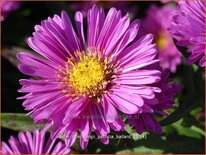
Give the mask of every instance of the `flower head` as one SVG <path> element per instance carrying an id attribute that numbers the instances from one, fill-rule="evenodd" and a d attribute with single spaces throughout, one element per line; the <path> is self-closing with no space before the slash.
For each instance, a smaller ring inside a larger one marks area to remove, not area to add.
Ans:
<path id="1" fill-rule="evenodd" d="M 34 35 L 27 40 L 30 47 L 43 57 L 33 55 L 25 53 L 21 53 L 17 56 L 20 61 L 19 68 L 21 72 L 36 78 L 37 79 L 24 79 L 20 80 L 20 84 L 24 86 L 19 91 L 27 94 L 19 99 L 26 99 L 23 104 L 26 110 L 31 110 L 30 114 L 37 124 L 45 120 L 54 122 L 54 127 L 52 131 L 52 138 L 58 137 L 63 134 L 64 135 L 67 146 L 71 146 L 74 142 L 80 128 L 80 144 L 82 148 L 86 148 L 92 129 L 98 136 L 102 136 L 101 141 L 106 144 L 110 141 L 105 137 L 110 132 L 110 128 L 116 131 L 124 130 L 124 124 L 118 113 L 133 114 L 143 111 L 144 102 L 143 98 L 151 98 L 158 89 L 151 85 L 159 81 L 161 72 L 155 69 L 143 69 L 147 66 L 159 62 L 156 58 L 157 52 L 154 44 L 152 44 L 153 36 L 149 34 L 136 41 L 133 41 L 137 35 L 139 27 L 139 20 L 135 20 L 131 24 L 128 14 L 122 17 L 121 12 L 112 7 L 106 16 L 102 8 L 98 9 L 95 5 L 88 11 L 87 18 L 87 40 L 84 34 L 83 17 L 81 12 L 75 13 L 75 20 L 77 31 L 76 33 L 67 14 L 63 11 L 60 16 L 56 15 L 52 18 L 42 21 L 40 25 L 36 25 Z"/>
<path id="2" fill-rule="evenodd" d="M 2 21 L 7 17 L 9 13 L 18 9 L 20 4 L 19 3 L 21 2 L 15 1 L 2 1 L 0 2 L 1 8 L 1 21 Z"/>
<path id="3" fill-rule="evenodd" d="M 1 144 L 1 148 L 0 153 L 3 154 L 66 154 L 70 152 L 70 149 L 65 146 L 64 142 L 59 141 L 56 139 L 51 139 L 50 136 L 48 140 L 46 140 L 45 132 L 46 133 L 45 129 L 44 129 L 40 131 L 37 129 L 35 129 L 33 134 L 27 131 L 28 132 L 19 132 L 18 134 L 18 138 L 11 136 L 9 140 L 8 141 L 8 145 L 7 143 L 2 141 Z"/>
<path id="4" fill-rule="evenodd" d="M 173 22 L 171 30 L 175 39 L 179 42 L 176 45 L 189 47 L 189 49 L 187 50 L 190 55 L 187 59 L 186 64 L 190 64 L 194 63 L 199 60 L 199 65 L 202 67 L 206 66 L 205 65 L 205 14 L 205 1 L 195 0 L 191 1 L 179 1 L 177 10 L 173 18 Z"/>
<path id="5" fill-rule="evenodd" d="M 164 116 L 167 116 L 167 113 L 163 111 L 169 109 L 173 106 L 174 102 L 174 98 L 177 93 L 182 89 L 182 85 L 178 84 L 174 82 L 170 82 L 170 78 L 169 77 L 170 73 L 169 70 L 162 70 L 161 81 L 153 85 L 161 89 L 161 92 L 157 92 L 155 96 L 155 98 L 147 99 L 145 99 L 145 104 L 143 107 L 144 110 L 142 112 L 135 115 L 128 115 L 128 122 L 130 126 L 134 127 L 137 133 L 141 134 L 143 133 L 145 127 L 149 132 L 154 132 L 160 134 L 162 131 L 162 129 L 160 125 L 157 120 L 156 120 L 154 115 L 157 114 Z M 154 66 L 151 67 L 154 68 Z M 160 68 L 157 66 L 156 66 L 156 67 Z"/>
<path id="6" fill-rule="evenodd" d="M 144 35 L 148 33 L 152 33 L 155 37 L 154 40 L 157 46 L 159 53 L 158 52 L 161 67 L 165 69 L 169 69 L 172 73 L 176 72 L 176 67 L 181 63 L 181 59 L 182 55 L 181 54 L 176 47 L 173 41 L 172 35 L 171 34 L 168 30 L 168 28 L 170 28 L 172 20 L 172 16 L 175 9 L 171 6 L 170 5 L 166 5 L 160 8 L 154 5 L 152 5 L 149 9 L 145 18 L 142 22 L 142 26 L 141 33 L 142 34 Z"/>

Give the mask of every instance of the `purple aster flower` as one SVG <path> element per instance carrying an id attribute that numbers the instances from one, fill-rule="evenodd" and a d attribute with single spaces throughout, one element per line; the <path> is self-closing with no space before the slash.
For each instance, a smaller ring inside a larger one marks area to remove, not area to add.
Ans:
<path id="1" fill-rule="evenodd" d="M 156 43 L 159 53 L 160 64 L 163 69 L 169 69 L 172 73 L 176 72 L 176 67 L 181 63 L 181 59 L 182 55 L 181 54 L 176 47 L 173 41 L 172 35 L 171 34 L 168 30 L 168 29 L 171 25 L 173 12 L 176 9 L 169 5 L 166 5 L 161 8 L 158 7 L 154 5 L 152 5 L 149 9 L 145 18 L 142 22 L 142 27 L 141 32 L 143 35 L 148 33 L 152 33 L 153 34 L 155 38 L 154 40 Z"/>
<path id="2" fill-rule="evenodd" d="M 169 77 L 170 73 L 169 70 L 163 70 L 162 73 L 161 77 L 161 81 L 153 85 L 160 88 L 162 92 L 156 93 L 155 98 L 147 99 L 145 99 L 145 103 L 143 107 L 142 107 L 144 110 L 142 112 L 135 115 L 128 115 L 128 122 L 130 126 L 134 127 L 137 133 L 142 134 L 145 128 L 150 132 L 154 132 L 160 134 L 162 131 L 162 129 L 160 125 L 156 119 L 155 120 L 154 114 L 158 114 L 163 116 L 167 116 L 168 115 L 164 110 L 170 109 L 174 103 L 174 98 L 177 93 L 178 92 L 182 89 L 182 85 L 178 84 L 174 82 L 170 82 L 170 78 Z"/>
<path id="3" fill-rule="evenodd" d="M 173 22 L 171 30 L 172 34 L 173 32 L 174 38 L 178 41 L 177 45 L 182 46 L 186 46 L 190 48 L 187 50 L 190 55 L 185 63 L 190 64 L 194 63 L 199 60 L 199 65 L 202 67 L 206 66 L 205 65 L 205 1 L 194 0 L 192 1 L 179 1 L 177 10 L 173 18 Z"/>
<path id="4" fill-rule="evenodd" d="M 7 17 L 9 13 L 18 9 L 20 4 L 19 3 L 18 1 L 2 1 L 0 2 L 1 8 L 1 21 L 2 21 Z"/>
<path id="5" fill-rule="evenodd" d="M 102 8 L 97 8 L 95 4 L 88 12 L 87 17 L 87 36 L 85 37 L 84 33 L 83 16 L 81 12 L 75 13 L 76 33 L 67 14 L 63 11 L 60 16 L 56 15 L 52 18 L 42 21 L 40 25 L 36 25 L 34 35 L 28 39 L 28 45 L 42 57 L 25 53 L 21 53 L 17 56 L 20 62 L 19 68 L 22 73 L 35 77 L 35 79 L 24 79 L 20 80 L 20 84 L 24 86 L 18 92 L 29 93 L 19 99 L 27 99 L 22 103 L 26 110 L 31 110 L 30 114 L 37 124 L 45 120 L 54 122 L 54 127 L 51 134 L 53 138 L 64 135 L 67 146 L 71 146 L 75 141 L 77 134 L 80 128 L 80 144 L 82 148 L 86 148 L 92 129 L 97 136 L 101 136 L 101 141 L 106 144 L 110 141 L 105 136 L 110 132 L 110 128 L 116 131 L 124 130 L 124 124 L 118 113 L 133 114 L 143 111 L 144 102 L 143 98 L 150 98 L 160 89 L 150 85 L 159 81 L 161 72 L 155 69 L 142 69 L 151 64 L 156 64 L 159 60 L 156 59 L 157 52 L 154 44 L 152 44 L 153 36 L 149 34 L 136 41 L 133 41 L 137 35 L 139 27 L 139 20 L 134 20 L 131 24 L 128 13 L 123 17 L 121 12 L 112 7 L 106 16 Z"/>
<path id="6" fill-rule="evenodd" d="M 66 154 L 70 152 L 70 149 L 66 147 L 65 143 L 60 141 L 57 141 L 57 139 L 52 139 L 50 137 L 47 141 L 45 135 L 46 131 L 44 129 L 40 131 L 37 129 L 35 129 L 33 134 L 27 131 L 28 132 L 19 132 L 18 135 L 18 139 L 12 136 L 10 138 L 8 141 L 8 145 L 7 143 L 2 141 L 1 144 L 1 148 L 0 153 L 3 154 Z"/>

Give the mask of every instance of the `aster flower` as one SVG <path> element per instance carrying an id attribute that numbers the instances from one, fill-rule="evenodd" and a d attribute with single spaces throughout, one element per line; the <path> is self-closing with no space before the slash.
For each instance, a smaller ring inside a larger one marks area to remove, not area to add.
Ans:
<path id="1" fill-rule="evenodd" d="M 67 146 L 71 146 L 76 140 L 78 130 L 80 129 L 80 144 L 82 148 L 86 148 L 92 129 L 104 144 L 110 142 L 106 136 L 110 132 L 110 128 L 116 131 L 124 130 L 125 126 L 119 114 L 134 114 L 141 111 L 144 104 L 143 98 L 150 98 L 160 89 L 149 85 L 159 81 L 161 72 L 155 69 L 141 69 L 152 64 L 156 64 L 159 60 L 156 59 L 157 52 L 154 44 L 152 44 L 153 36 L 149 34 L 136 41 L 133 41 L 137 35 L 139 27 L 139 20 L 134 20 L 130 25 L 130 20 L 128 14 L 122 17 L 121 12 L 116 10 L 115 8 L 111 8 L 106 16 L 102 8 L 97 8 L 95 4 L 88 12 L 87 17 L 87 40 L 84 34 L 83 16 L 81 12 L 75 13 L 75 20 L 77 31 L 76 33 L 67 14 L 63 11 L 60 16 L 56 15 L 52 18 L 42 21 L 40 25 L 36 25 L 34 35 L 28 39 L 28 45 L 39 54 L 43 57 L 33 55 L 26 53 L 21 53 L 17 55 L 20 62 L 19 68 L 21 72 L 37 79 L 24 79 L 20 80 L 20 84 L 24 86 L 18 92 L 29 93 L 19 99 L 27 99 L 22 103 L 26 110 L 31 110 L 30 114 L 36 123 L 40 123 L 44 120 L 55 123 L 52 132 L 52 137 L 55 138 L 64 135 Z"/>
<path id="2" fill-rule="evenodd" d="M 154 132 L 160 134 L 162 131 L 162 129 L 158 121 L 156 120 L 154 115 L 158 114 L 163 116 L 167 116 L 168 114 L 163 111 L 169 109 L 173 106 L 174 102 L 174 98 L 177 93 L 182 89 L 182 85 L 178 84 L 174 82 L 170 82 L 170 78 L 169 77 L 170 73 L 169 70 L 162 70 L 161 81 L 153 85 L 160 88 L 162 92 L 156 93 L 155 98 L 149 99 L 145 99 L 145 103 L 143 107 L 146 107 L 144 108 L 145 110 L 141 112 L 143 113 L 139 113 L 135 115 L 128 115 L 128 122 L 130 126 L 135 128 L 135 129 L 138 134 L 142 134 L 145 128 L 150 132 Z M 152 68 L 154 68 L 153 65 Z"/>
<path id="3" fill-rule="evenodd" d="M 45 135 L 46 131 L 44 129 L 40 131 L 37 129 L 35 129 L 33 134 L 27 131 L 28 132 L 19 132 L 18 135 L 18 139 L 12 136 L 10 138 L 8 141 L 8 145 L 7 143 L 2 141 L 1 144 L 1 148 L 0 153 L 3 154 L 66 154 L 70 152 L 70 149 L 66 147 L 64 142 L 59 141 L 59 142 L 55 139 L 51 139 L 50 137 L 47 141 Z"/>
<path id="4" fill-rule="evenodd" d="M 168 30 L 168 29 L 171 25 L 173 12 L 176 11 L 174 10 L 176 9 L 169 5 L 166 5 L 160 8 L 158 6 L 152 5 L 149 9 L 145 18 L 144 20 L 143 18 L 142 25 L 141 34 L 144 35 L 148 33 L 152 33 L 155 37 L 154 41 L 156 42 L 159 53 L 160 64 L 163 69 L 169 69 L 172 73 L 176 72 L 176 68 L 181 62 L 182 55 L 181 54 L 176 47 L 173 41 L 172 35 L 171 34 Z"/>
<path id="5" fill-rule="evenodd" d="M 19 3 L 18 1 L 2 1 L 0 2 L 1 8 L 1 21 L 2 21 L 7 17 L 9 13 L 18 9 L 20 4 Z"/>
<path id="6" fill-rule="evenodd" d="M 195 1 L 179 1 L 177 10 L 173 18 L 173 22 L 171 30 L 172 34 L 173 32 L 174 38 L 178 41 L 176 45 L 189 47 L 190 48 L 186 51 L 191 54 L 190 55 L 187 59 L 186 64 L 190 64 L 194 63 L 199 60 L 199 65 L 202 67 L 206 66 L 205 65 L 205 2 L 203 1 L 197 0 L 193 0 Z"/>

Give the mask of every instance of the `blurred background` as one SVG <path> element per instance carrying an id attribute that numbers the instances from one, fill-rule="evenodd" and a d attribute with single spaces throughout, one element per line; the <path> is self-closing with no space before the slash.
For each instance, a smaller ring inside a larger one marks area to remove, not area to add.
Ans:
<path id="1" fill-rule="evenodd" d="M 170 76 L 173 80 L 183 84 L 184 88 L 175 98 L 175 104 L 173 108 L 169 110 L 170 116 L 165 119 L 160 117 L 163 128 L 163 134 L 161 135 L 145 133 L 144 136 L 136 135 L 132 129 L 128 127 L 126 131 L 121 134 L 128 136 L 128 135 L 132 135 L 137 138 L 110 139 L 110 142 L 107 146 L 94 139 L 90 141 L 87 149 L 83 150 L 80 148 L 78 142 L 72 147 L 72 152 L 75 153 L 204 153 L 205 139 L 205 125 L 204 84 L 204 70 L 196 65 L 191 65 L 189 66 L 184 64 L 185 58 L 183 58 L 183 63 L 177 67 L 177 72 Z M 33 122 L 28 116 L 24 117 L 25 111 L 21 104 L 23 102 L 15 98 L 23 95 L 16 91 L 20 88 L 18 81 L 23 78 L 29 78 L 18 71 L 17 66 L 18 62 L 15 56 L 17 52 L 24 51 L 32 52 L 26 43 L 26 39 L 30 36 L 34 30 L 34 26 L 46 18 L 55 14 L 59 15 L 62 10 L 68 11 L 67 12 L 73 21 L 74 13 L 79 10 L 85 11 L 93 5 L 88 2 L 20 2 L 18 8 L 9 13 L 1 22 L 1 59 L 2 75 L 1 79 L 2 89 L 1 95 L 2 99 L 1 109 L 2 113 L 1 127 L 1 137 L 3 141 L 7 141 L 10 135 L 17 135 L 19 130 L 33 130 L 34 127 Z M 140 18 L 140 19 L 144 18 L 147 10 L 150 6 L 154 4 L 160 7 L 167 4 L 159 2 L 145 2 L 138 1 L 134 2 L 98 2 L 98 5 L 103 7 L 107 10 L 113 6 L 123 11 L 123 13 L 130 12 L 131 19 Z M 184 48 L 181 48 L 183 55 L 188 56 Z M 113 132 L 111 135 L 120 134 L 118 133 Z M 173 2 L 168 5 L 177 5 Z"/>

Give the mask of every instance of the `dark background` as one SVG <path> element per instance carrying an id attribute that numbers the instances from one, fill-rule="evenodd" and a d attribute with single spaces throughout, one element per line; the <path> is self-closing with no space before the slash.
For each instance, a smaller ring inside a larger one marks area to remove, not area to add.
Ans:
<path id="1" fill-rule="evenodd" d="M 100 142 L 95 140 L 91 140 L 86 151 L 80 150 L 78 144 L 73 147 L 74 152 L 81 153 L 141 153 L 159 153 L 158 151 L 162 151 L 161 153 L 204 153 L 204 136 L 197 138 L 192 137 L 193 132 L 181 129 L 183 134 L 179 130 L 176 130 L 169 125 L 164 127 L 164 132 L 161 136 L 154 134 L 147 135 L 147 139 L 142 139 L 137 141 L 131 140 L 111 140 L 109 145 L 105 145 Z M 69 5 L 74 2 L 21 2 L 21 7 L 16 11 L 11 13 L 5 21 L 1 22 L 1 43 L 2 49 L 14 47 L 19 47 L 29 49 L 26 43 L 26 38 L 32 34 L 35 25 L 40 23 L 40 21 L 45 19 L 49 16 L 53 16 L 53 14 L 60 14 L 61 10 L 66 10 L 73 21 L 74 11 L 70 10 Z M 184 115 L 180 117 L 183 119 L 184 125 L 183 125 L 186 129 L 194 125 L 204 130 L 204 120 L 196 120 L 196 114 L 192 116 L 191 112 L 201 108 L 204 113 L 204 90 L 203 69 L 198 68 L 195 66 L 189 66 L 181 65 L 178 69 L 177 73 L 172 75 L 173 79 L 184 84 L 184 88 L 181 95 L 177 96 L 178 103 L 177 103 L 176 107 L 182 107 L 181 105 L 187 98 L 189 93 L 192 89 L 196 92 L 196 96 L 194 96 L 194 100 L 187 102 L 184 106 L 191 104 L 194 106 L 183 109 Z M 19 79 L 28 78 L 28 77 L 19 72 L 19 70 L 12 63 L 8 61 L 8 57 L 1 57 L 2 76 L 1 79 L 2 89 L 1 93 L 2 101 L 1 107 L 2 113 L 25 113 L 24 109 L 21 104 L 23 100 L 17 100 L 16 98 L 23 95 L 17 92 L 20 87 L 19 82 L 18 84 Z M 159 2 L 130 2 L 133 7 L 138 10 L 135 17 L 140 18 L 144 17 L 147 9 L 151 4 L 164 5 Z M 6 142 L 11 135 L 17 135 L 18 132 L 7 128 L 2 128 L 1 131 L 2 140 Z M 176 120 L 180 120 L 180 118 L 176 118 Z M 188 134 L 184 134 L 185 131 Z M 185 53 L 184 48 L 183 51 Z"/>

